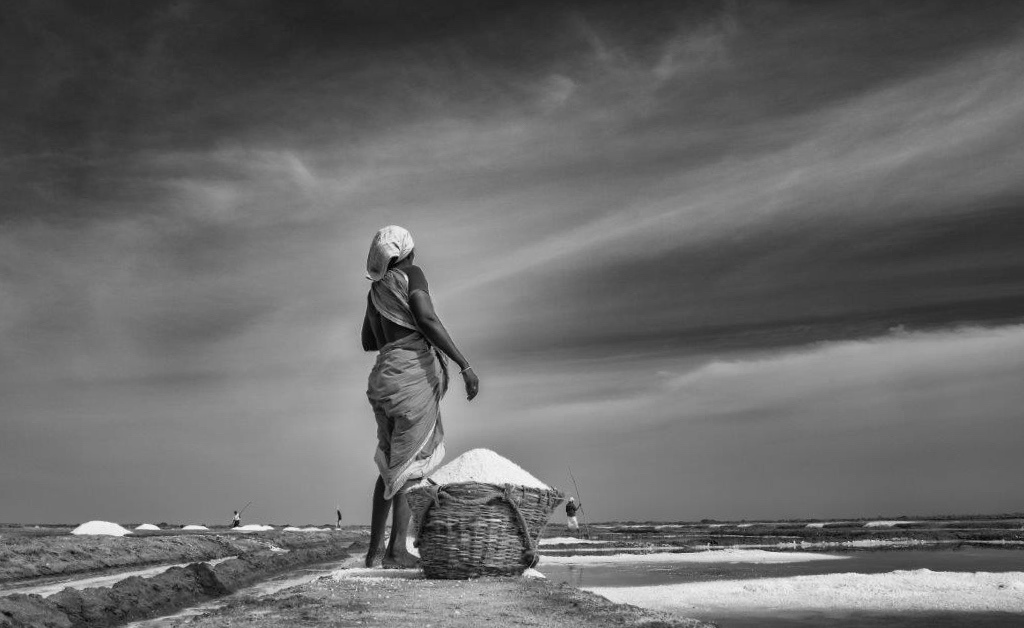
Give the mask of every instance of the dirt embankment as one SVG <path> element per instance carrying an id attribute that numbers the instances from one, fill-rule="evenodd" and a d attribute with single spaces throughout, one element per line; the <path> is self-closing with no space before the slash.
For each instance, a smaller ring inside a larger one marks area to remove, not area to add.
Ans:
<path id="1" fill-rule="evenodd" d="M 484 578 L 466 581 L 387 578 L 333 580 L 327 577 L 265 597 L 234 599 L 224 607 L 201 617 L 182 618 L 175 626 L 194 628 L 275 628 L 281 626 L 369 626 L 403 628 L 465 628 L 523 626 L 541 628 L 711 628 L 711 624 L 627 605 L 614 604 L 606 599 L 568 586 L 521 578 Z"/>
<path id="2" fill-rule="evenodd" d="M 9 584 L 30 579 L 101 571 L 158 564 L 186 563 L 238 555 L 266 549 L 271 545 L 292 549 L 321 546 L 334 535 L 342 534 L 351 541 L 355 535 L 340 533 L 279 533 L 252 534 L 190 534 L 117 537 L 99 536 L 5 536 L 0 547 L 0 583 Z"/>
<path id="3" fill-rule="evenodd" d="M 338 535 L 317 546 L 294 549 L 288 552 L 278 552 L 262 549 L 219 564 L 215 567 L 202 563 L 191 564 L 183 568 L 174 568 L 151 578 L 130 577 L 110 587 L 79 590 L 68 588 L 46 599 L 36 595 L 16 594 L 0 598 L 0 628 L 76 628 L 113 626 L 134 620 L 165 614 L 227 594 L 277 573 L 304 565 L 341 559 L 353 552 L 365 551 L 365 543 L 352 544 L 350 538 Z"/>

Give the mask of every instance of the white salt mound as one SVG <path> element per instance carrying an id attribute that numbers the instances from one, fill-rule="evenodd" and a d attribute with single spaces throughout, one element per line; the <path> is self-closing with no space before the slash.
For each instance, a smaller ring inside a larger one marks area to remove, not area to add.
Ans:
<path id="1" fill-rule="evenodd" d="M 293 532 L 315 532 L 328 531 L 332 528 L 323 528 L 312 526 L 302 528 L 293 526 L 289 526 L 281 529 L 284 531 Z M 274 529 L 268 526 L 268 529 Z"/>
<path id="2" fill-rule="evenodd" d="M 206 530 L 210 529 L 205 526 L 200 525 L 190 524 L 191 525 L 186 525 L 181 528 L 184 530 Z"/>
<path id="3" fill-rule="evenodd" d="M 549 538 L 540 539 L 538 544 L 541 545 L 580 544 L 606 544 L 612 542 L 605 540 L 595 540 L 571 537 L 553 537 Z"/>
<path id="4" fill-rule="evenodd" d="M 104 521 L 94 520 L 82 524 L 72 530 L 71 534 L 80 535 L 93 535 L 122 536 L 130 534 L 132 532 L 116 523 Z"/>
<path id="5" fill-rule="evenodd" d="M 490 450 L 480 448 L 469 451 L 456 458 L 433 473 L 429 479 L 440 485 L 465 482 L 473 482 L 500 485 L 509 484 L 547 490 L 548 486 L 513 462 Z"/>
<path id="6" fill-rule="evenodd" d="M 249 532 L 270 531 L 275 529 L 272 526 L 259 524 L 250 524 L 242 526 L 231 529 L 231 531 L 240 532 Z"/>
<path id="7" fill-rule="evenodd" d="M 157 525 L 147 523 L 143 523 L 135 528 L 135 530 L 147 530 L 151 531 L 156 530 L 161 530 Z"/>

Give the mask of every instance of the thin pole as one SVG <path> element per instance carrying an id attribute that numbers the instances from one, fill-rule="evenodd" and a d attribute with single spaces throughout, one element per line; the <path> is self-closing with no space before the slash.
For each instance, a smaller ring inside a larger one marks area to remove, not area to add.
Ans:
<path id="1" fill-rule="evenodd" d="M 250 501 L 239 511 L 238 510 L 240 516 L 250 505 L 251 505 L 252 501 Z"/>
<path id="2" fill-rule="evenodd" d="M 567 468 L 571 479 L 574 485 L 576 495 L 582 505 L 582 497 L 579 490 L 577 483 L 573 474 L 570 467 L 567 464 Z M 584 516 L 584 525 L 586 538 L 590 539 L 589 526 L 586 521 L 586 514 L 584 510 L 580 506 L 579 510 Z"/>

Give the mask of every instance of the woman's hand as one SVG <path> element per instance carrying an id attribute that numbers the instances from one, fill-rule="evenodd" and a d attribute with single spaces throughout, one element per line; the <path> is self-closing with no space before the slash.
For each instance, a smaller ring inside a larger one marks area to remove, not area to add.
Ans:
<path id="1" fill-rule="evenodd" d="M 471 367 L 467 367 L 462 373 L 464 380 L 468 400 L 473 400 L 479 391 L 479 380 Z"/>

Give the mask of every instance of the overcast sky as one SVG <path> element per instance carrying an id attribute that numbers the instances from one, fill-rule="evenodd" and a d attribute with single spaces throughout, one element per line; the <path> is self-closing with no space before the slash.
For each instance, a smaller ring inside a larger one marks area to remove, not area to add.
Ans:
<path id="1" fill-rule="evenodd" d="M 1023 511 L 1024 361 L 1024 4 L 1017 2 L 516 2 L 48 1 L 3 4 L 0 15 L 0 522 L 223 522 L 250 499 L 247 521 L 297 524 L 330 521 L 338 505 L 351 523 L 368 521 L 376 430 L 364 390 L 373 355 L 360 351 L 367 247 L 376 228 L 397 223 L 411 229 L 439 313 L 482 379 L 482 394 L 470 405 L 456 387 L 442 405 L 450 457 L 477 446 L 496 450 L 550 483 L 566 489 L 571 464 L 590 520 L 883 516 Z"/>

